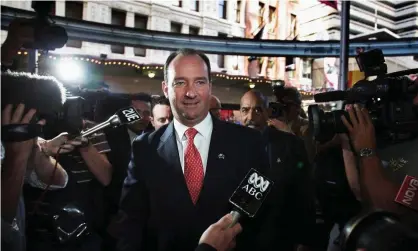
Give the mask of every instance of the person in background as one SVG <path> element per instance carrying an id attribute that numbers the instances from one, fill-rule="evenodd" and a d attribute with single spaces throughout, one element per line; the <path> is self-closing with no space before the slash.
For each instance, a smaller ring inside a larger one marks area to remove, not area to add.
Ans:
<path id="1" fill-rule="evenodd" d="M 313 180 L 311 174 L 311 169 L 306 152 L 304 148 L 303 141 L 296 136 L 290 133 L 284 132 L 268 125 L 268 99 L 258 91 L 250 90 L 241 99 L 240 107 L 241 117 L 240 115 L 241 124 L 258 131 L 263 136 L 265 145 L 263 148 L 268 156 L 270 167 L 267 175 L 274 181 L 275 187 L 271 192 L 265 203 L 266 212 L 260 211 L 261 215 L 266 218 L 257 219 L 258 221 L 267 223 L 261 228 L 274 229 L 264 236 L 260 235 L 260 245 L 258 250 L 272 250 L 274 242 L 280 247 L 273 250 L 294 250 L 295 246 L 300 246 L 301 250 L 307 250 L 312 244 L 311 234 L 315 221 L 314 198 L 312 191 L 313 185 Z"/>
<path id="2" fill-rule="evenodd" d="M 141 117 L 141 120 L 138 121 L 134 123 L 127 126 L 131 142 L 138 136 L 147 131 L 152 131 L 152 128 L 150 123 L 151 117 L 150 119 L 151 113 L 151 105 L 152 99 L 150 95 L 148 94 L 143 93 L 139 93 L 134 95 L 131 97 L 131 105 L 134 107 Z"/>
<path id="3" fill-rule="evenodd" d="M 292 87 L 285 87 L 274 93 L 276 97 L 278 103 L 282 104 L 284 108 L 284 116 L 276 119 L 271 119 L 267 122 L 276 128 L 276 129 L 292 133 L 299 137 L 304 141 L 306 150 L 308 154 L 309 159 L 312 164 L 316 153 L 316 146 L 311 135 L 309 131 L 309 124 L 307 119 L 305 119 L 301 116 L 302 112 L 302 97 L 300 93 L 296 88 Z"/>
<path id="4" fill-rule="evenodd" d="M 221 119 L 221 115 L 220 113 L 222 106 L 220 101 L 216 96 L 212 95 L 210 101 L 210 112 L 212 115 L 213 116 L 218 119 Z"/>
<path id="5" fill-rule="evenodd" d="M 153 101 L 152 114 L 151 118 L 151 122 L 156 131 L 157 130 L 162 126 L 170 123 L 171 122 L 173 117 L 172 114 L 169 101 L 167 98 L 163 97 L 159 97 Z"/>

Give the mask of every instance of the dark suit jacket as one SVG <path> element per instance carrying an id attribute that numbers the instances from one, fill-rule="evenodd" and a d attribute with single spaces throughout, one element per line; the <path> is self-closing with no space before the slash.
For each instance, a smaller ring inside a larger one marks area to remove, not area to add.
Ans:
<path id="1" fill-rule="evenodd" d="M 269 170 L 266 174 L 274 181 L 274 187 L 266 199 L 263 207 L 260 211 L 257 217 L 260 229 L 269 229 L 258 236 L 258 251 L 265 250 L 273 250 L 277 251 L 292 250 L 295 244 L 302 244 L 309 245 L 311 242 L 312 229 L 315 222 L 315 215 L 312 172 L 304 145 L 303 141 L 295 135 L 281 131 L 268 127 L 263 133 L 264 140 L 269 158 Z"/>
<path id="2" fill-rule="evenodd" d="M 209 226 L 231 211 L 232 207 L 229 203 L 229 198 L 251 168 L 262 169 L 265 161 L 265 152 L 261 135 L 254 130 L 233 124 L 213 119 L 213 128 L 207 165 L 203 187 L 196 205 L 192 203 L 184 178 L 180 162 L 173 123 L 163 127 L 153 133 L 140 136 L 133 144 L 133 154 L 124 185 L 120 209 L 123 216 L 120 221 L 117 234 L 119 239 L 118 250 L 128 251 L 139 250 L 157 251 L 162 250 L 179 250 L 186 251 L 195 249 L 202 234 Z M 249 248 L 249 244 L 237 239 L 237 250 L 242 250 L 240 244 Z M 248 239 L 244 228 L 241 238 Z M 224 157 L 218 157 L 222 153 Z"/>

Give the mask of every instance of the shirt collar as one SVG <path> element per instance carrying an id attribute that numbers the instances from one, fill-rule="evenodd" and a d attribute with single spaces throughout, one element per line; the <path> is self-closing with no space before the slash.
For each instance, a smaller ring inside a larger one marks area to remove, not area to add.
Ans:
<path id="1" fill-rule="evenodd" d="M 201 135 L 206 139 L 209 139 L 211 135 L 211 130 L 213 127 L 213 123 L 211 115 L 208 113 L 204 120 L 203 120 L 198 124 L 192 127 L 199 131 L 197 132 Z M 179 139 L 183 139 L 184 136 L 185 138 L 185 132 L 189 127 L 186 126 L 182 124 L 175 118 L 173 119 L 174 127 L 174 128 Z"/>

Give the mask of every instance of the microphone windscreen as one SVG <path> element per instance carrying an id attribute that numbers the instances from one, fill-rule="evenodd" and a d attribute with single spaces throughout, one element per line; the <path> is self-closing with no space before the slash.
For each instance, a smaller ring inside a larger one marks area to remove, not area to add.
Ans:
<path id="1" fill-rule="evenodd" d="M 52 119 L 58 116 L 62 109 L 63 105 L 66 100 L 66 92 L 63 84 L 58 81 L 53 77 L 47 76 L 41 76 L 34 74 L 19 72 L 9 72 L 1 72 L 1 97 L 2 111 L 7 104 L 19 105 L 17 104 L 21 103 L 25 104 L 25 110 L 33 109 L 37 109 L 37 114 Z"/>

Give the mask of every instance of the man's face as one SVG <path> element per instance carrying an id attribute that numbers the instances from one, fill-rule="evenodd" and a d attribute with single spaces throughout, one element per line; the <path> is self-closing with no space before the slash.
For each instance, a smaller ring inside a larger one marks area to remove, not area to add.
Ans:
<path id="1" fill-rule="evenodd" d="M 191 127 L 199 123 L 207 116 L 209 109 L 209 102 L 211 94 L 211 84 L 209 81 L 209 73 L 206 65 L 202 59 L 197 55 L 189 55 L 187 56 L 179 55 L 171 62 L 168 68 L 168 82 L 163 82 L 162 87 L 164 94 L 170 101 L 174 117 L 180 122 L 185 125 Z"/>
<path id="2" fill-rule="evenodd" d="M 138 100 L 132 100 L 130 104 L 134 107 L 141 117 L 141 120 L 127 126 L 132 130 L 132 131 L 137 132 L 144 130 L 149 125 L 150 121 L 150 104 L 147 102 L 142 101 Z"/>
<path id="3" fill-rule="evenodd" d="M 155 105 L 152 112 L 153 116 L 151 118 L 151 122 L 155 129 L 156 130 L 157 130 L 162 126 L 167 124 L 171 122 L 172 118 L 172 114 L 170 106 L 160 104 L 156 104 L 158 105 Z"/>
<path id="4" fill-rule="evenodd" d="M 212 97 L 210 101 L 210 111 L 213 116 L 219 119 L 221 118 L 221 114 L 220 113 L 221 109 L 221 105 L 217 98 L 216 98 L 212 96 Z"/>
<path id="5" fill-rule="evenodd" d="M 262 100 L 255 95 L 250 93 L 246 93 L 241 100 L 240 114 L 241 112 L 240 120 L 241 124 L 248 127 L 262 131 L 267 125 L 268 116 L 267 109 L 263 108 L 263 104 Z"/>

